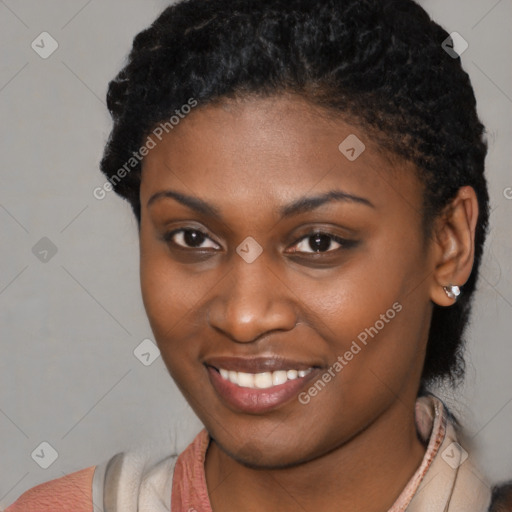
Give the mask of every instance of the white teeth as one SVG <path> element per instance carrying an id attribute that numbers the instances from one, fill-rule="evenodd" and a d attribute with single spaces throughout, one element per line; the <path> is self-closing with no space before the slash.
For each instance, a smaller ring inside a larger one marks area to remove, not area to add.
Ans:
<path id="1" fill-rule="evenodd" d="M 255 384 L 256 376 L 252 374 L 240 372 L 236 372 L 238 373 L 238 379 L 236 383 L 240 386 L 254 388 Z M 259 387 L 261 386 L 256 386 Z"/>
<path id="2" fill-rule="evenodd" d="M 268 388 L 272 386 L 273 384 L 272 373 L 268 372 L 264 372 L 266 373 L 262 373 L 256 374 L 254 376 L 254 384 L 256 388 Z M 240 382 L 239 380 L 239 385 L 241 385 Z"/>
<path id="3" fill-rule="evenodd" d="M 230 371 L 221 368 L 219 371 L 221 377 L 241 387 L 257 389 L 263 389 L 285 383 L 288 380 L 293 380 L 304 377 L 312 371 L 312 367 L 306 370 L 281 370 L 273 372 L 266 372 L 254 374 L 243 372 Z"/>
<path id="4" fill-rule="evenodd" d="M 287 381 L 287 372 L 285 371 L 274 371 L 272 375 L 272 383 L 273 385 L 277 385 L 282 384 Z"/>
<path id="5" fill-rule="evenodd" d="M 287 377 L 289 380 L 293 380 L 297 378 L 298 376 L 298 371 L 296 370 L 288 370 L 287 373 Z"/>

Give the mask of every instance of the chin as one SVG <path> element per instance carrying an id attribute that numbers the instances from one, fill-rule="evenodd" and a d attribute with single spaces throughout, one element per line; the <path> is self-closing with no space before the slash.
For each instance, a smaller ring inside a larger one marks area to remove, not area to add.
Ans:
<path id="1" fill-rule="evenodd" d="M 297 453 L 296 446 L 287 450 L 282 447 L 278 453 L 274 447 L 260 448 L 252 443 L 248 443 L 237 449 L 227 448 L 217 442 L 218 447 L 231 458 L 240 464 L 251 469 L 269 470 L 290 468 L 297 466 L 314 458 L 314 456 L 309 458 L 303 457 Z"/>

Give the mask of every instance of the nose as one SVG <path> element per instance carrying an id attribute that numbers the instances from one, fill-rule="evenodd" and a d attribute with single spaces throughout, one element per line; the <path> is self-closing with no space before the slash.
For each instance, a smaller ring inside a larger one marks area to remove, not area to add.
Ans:
<path id="1" fill-rule="evenodd" d="M 217 294 L 211 302 L 208 312 L 208 320 L 211 327 L 221 332 L 236 342 L 241 343 L 251 342 L 272 331 L 287 331 L 293 329 L 297 322 L 296 312 L 293 300 L 293 294 L 282 280 L 260 259 L 250 264 L 242 260 L 238 261 L 230 273 L 229 278 L 225 279 L 217 290 Z"/>

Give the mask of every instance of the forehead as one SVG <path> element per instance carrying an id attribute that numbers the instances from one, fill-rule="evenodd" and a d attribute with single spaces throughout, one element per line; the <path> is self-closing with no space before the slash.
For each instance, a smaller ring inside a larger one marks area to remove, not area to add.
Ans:
<path id="1" fill-rule="evenodd" d="M 211 199 L 218 203 L 225 201 L 262 207 L 266 204 L 285 203 L 309 192 L 324 192 L 335 187 L 350 193 L 367 197 L 378 206 L 392 199 L 407 197 L 416 203 L 421 192 L 413 164 L 390 158 L 363 130 L 348 123 L 340 116 L 335 116 L 297 97 L 278 96 L 269 98 L 253 98 L 236 101 L 229 100 L 195 109 L 161 139 L 145 158 L 142 171 L 141 200 L 143 207 L 151 195 L 165 188 L 178 189 L 184 193 Z"/>

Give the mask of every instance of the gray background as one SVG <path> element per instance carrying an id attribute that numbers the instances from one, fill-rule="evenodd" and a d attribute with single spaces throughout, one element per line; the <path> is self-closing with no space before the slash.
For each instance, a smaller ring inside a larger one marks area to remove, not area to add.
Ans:
<path id="1" fill-rule="evenodd" d="M 104 182 L 97 166 L 111 124 L 104 102 L 107 83 L 122 65 L 134 35 L 149 24 L 167 4 L 156 0 L 45 0 L 0 0 L 0 139 L 1 143 L 0 202 L 0 309 L 1 321 L 0 396 L 0 509 L 33 485 L 103 461 L 114 453 L 163 435 L 175 425 L 191 437 L 197 423 L 167 373 L 160 357 L 147 367 L 132 354 L 141 341 L 152 337 L 140 299 L 136 226 L 128 206 L 112 193 L 99 202 L 91 191 Z M 512 6 L 511 0 L 426 0 L 421 3 L 449 32 L 458 31 L 470 44 L 462 59 L 475 87 L 480 114 L 487 127 L 490 149 L 487 162 L 492 202 L 492 223 L 470 337 L 466 385 L 457 391 L 441 390 L 442 395 L 461 417 L 478 449 L 475 453 L 492 479 L 512 478 L 512 384 L 510 335 L 512 302 L 510 218 L 512 213 L 512 179 L 510 161 L 512 98 L 512 69 L 510 65 Z M 42 59 L 30 46 L 42 31 L 48 31 L 60 46 L 48 59 Z M 38 448 L 44 440 L 58 452 L 58 459 L 46 470 L 37 465 L 52 456 L 48 448 Z M 45 236 L 57 247 L 57 254 L 41 252 L 48 248 Z"/>

